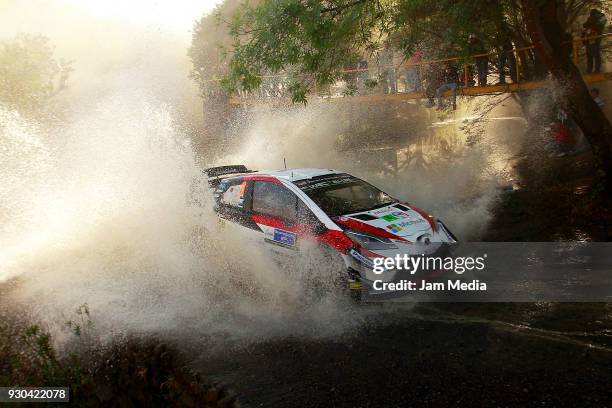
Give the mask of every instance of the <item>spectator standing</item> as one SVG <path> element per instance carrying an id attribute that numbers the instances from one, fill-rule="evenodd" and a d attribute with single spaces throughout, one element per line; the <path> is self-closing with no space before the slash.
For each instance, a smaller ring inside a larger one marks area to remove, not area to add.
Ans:
<path id="1" fill-rule="evenodd" d="M 443 81 L 443 72 L 440 66 L 436 64 L 430 64 L 426 66 L 424 75 L 425 89 L 425 94 L 428 100 L 427 107 L 433 107 L 437 89 L 442 85 Z"/>
<path id="2" fill-rule="evenodd" d="M 420 66 L 414 64 L 420 64 L 422 60 L 422 51 L 418 48 L 413 55 L 408 59 L 407 63 L 408 65 L 405 71 L 406 85 L 406 92 L 417 92 L 421 90 Z"/>
<path id="3" fill-rule="evenodd" d="M 457 68 L 449 62 L 445 62 L 443 77 L 443 84 L 437 88 L 436 93 L 437 100 L 438 104 L 437 109 L 439 110 L 443 109 L 442 96 L 445 91 L 450 90 L 451 94 L 452 109 L 456 111 L 456 100 L 457 88 L 459 79 L 458 77 Z"/>
<path id="4" fill-rule="evenodd" d="M 513 46 L 510 37 L 507 33 L 499 32 L 495 39 L 496 49 L 498 53 L 499 84 L 506 84 L 506 71 L 505 73 L 506 66 L 508 67 L 509 75 L 513 83 L 517 83 L 516 58 L 513 50 Z"/>
<path id="5" fill-rule="evenodd" d="M 397 89 L 396 84 L 395 70 L 394 63 L 394 55 L 393 50 L 389 41 L 385 41 L 383 50 L 379 53 L 379 63 L 382 69 L 382 80 L 383 90 L 384 94 L 395 94 Z"/>
<path id="6" fill-rule="evenodd" d="M 357 66 L 359 70 L 357 77 L 357 89 L 359 94 L 367 94 L 367 89 L 369 77 L 368 66 L 368 61 L 364 59 L 359 61 Z"/>
<path id="7" fill-rule="evenodd" d="M 481 55 L 474 58 L 476 63 L 478 78 L 478 86 L 487 86 L 488 62 L 488 55 Z M 487 51 L 482 41 L 474 34 L 470 34 L 468 39 L 468 43 L 470 55 L 486 54 Z"/>
<path id="8" fill-rule="evenodd" d="M 605 15 L 596 9 L 592 9 L 587 20 L 583 25 L 584 30 L 582 34 L 583 38 L 584 38 L 583 43 L 586 47 L 587 63 L 587 73 L 597 72 L 601 72 L 601 43 L 602 39 L 601 37 L 595 38 L 588 38 L 603 34 L 606 23 L 606 19 Z"/>
<path id="9" fill-rule="evenodd" d="M 344 71 L 343 78 L 346 84 L 346 88 L 344 91 L 344 95 L 355 95 L 357 91 L 358 69 L 358 62 L 353 63 L 349 63 L 344 66 Z"/>

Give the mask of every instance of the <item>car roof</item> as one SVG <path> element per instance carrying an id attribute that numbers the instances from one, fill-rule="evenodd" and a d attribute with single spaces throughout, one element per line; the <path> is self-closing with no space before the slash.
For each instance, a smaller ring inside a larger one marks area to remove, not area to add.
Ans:
<path id="1" fill-rule="evenodd" d="M 335 174 L 341 174 L 345 172 L 343 172 L 332 169 L 316 168 L 297 168 L 293 169 L 288 169 L 269 171 L 264 171 L 253 173 L 252 174 L 268 175 L 274 177 L 285 180 L 291 182 L 297 181 L 299 180 L 308 179 L 319 176 Z"/>
<path id="2" fill-rule="evenodd" d="M 258 176 L 271 177 L 284 180 L 291 183 L 300 180 L 308 179 L 320 176 L 336 174 L 345 174 L 345 172 L 332 169 L 316 168 L 296 168 L 292 169 L 288 169 L 264 171 L 251 171 L 247 173 L 234 173 L 218 176 L 216 180 L 223 180 L 240 179 L 244 177 L 249 178 Z"/>

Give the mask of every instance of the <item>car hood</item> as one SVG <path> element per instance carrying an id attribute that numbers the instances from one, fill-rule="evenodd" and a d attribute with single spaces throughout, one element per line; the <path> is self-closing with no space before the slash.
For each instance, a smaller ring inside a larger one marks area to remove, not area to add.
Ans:
<path id="1" fill-rule="evenodd" d="M 415 242 L 422 235 L 429 234 L 430 239 L 436 228 L 435 220 L 429 215 L 418 208 L 410 205 L 398 203 L 394 203 L 387 206 L 367 211 L 342 215 L 334 220 L 340 225 L 366 233 L 387 238 L 404 240 Z"/>

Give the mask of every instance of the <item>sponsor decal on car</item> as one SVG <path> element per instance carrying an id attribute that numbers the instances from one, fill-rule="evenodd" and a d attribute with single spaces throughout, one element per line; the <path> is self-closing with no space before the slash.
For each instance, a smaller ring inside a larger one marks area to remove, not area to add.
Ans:
<path id="1" fill-rule="evenodd" d="M 371 268 L 374 266 L 373 261 L 369 258 L 366 257 L 354 249 L 350 249 L 350 255 L 358 261 L 368 267 Z"/>
<path id="2" fill-rule="evenodd" d="M 392 214 L 389 214 L 379 217 L 386 221 L 390 222 L 395 221 L 399 219 L 398 217 Z"/>
<path id="3" fill-rule="evenodd" d="M 418 218 L 418 219 L 406 221 L 398 222 L 397 225 L 399 225 L 401 227 L 407 227 L 413 225 L 422 223 L 426 223 L 427 221 L 422 218 Z"/>
<path id="4" fill-rule="evenodd" d="M 402 230 L 402 229 L 399 225 L 395 224 L 390 224 L 389 226 L 388 224 L 386 228 L 391 230 L 394 233 L 396 233 Z"/>
<path id="5" fill-rule="evenodd" d="M 291 248 L 295 248 L 296 246 L 297 237 L 295 233 L 275 228 L 270 231 L 266 232 L 265 240 L 271 243 Z"/>
<path id="6" fill-rule="evenodd" d="M 294 246 L 295 244 L 296 238 L 296 234 L 289 232 L 277 229 L 275 229 L 274 232 L 273 240 L 284 245 L 290 246 Z"/>

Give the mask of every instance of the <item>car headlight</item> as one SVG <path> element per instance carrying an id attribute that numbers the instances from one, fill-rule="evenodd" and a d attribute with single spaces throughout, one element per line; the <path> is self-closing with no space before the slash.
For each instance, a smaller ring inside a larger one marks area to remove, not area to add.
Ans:
<path id="1" fill-rule="evenodd" d="M 366 249 L 373 250 L 398 249 L 398 248 L 392 241 L 387 238 L 373 236 L 364 233 L 351 230 L 347 230 L 349 231 L 345 231 L 346 236 L 354 242 Z"/>

